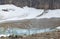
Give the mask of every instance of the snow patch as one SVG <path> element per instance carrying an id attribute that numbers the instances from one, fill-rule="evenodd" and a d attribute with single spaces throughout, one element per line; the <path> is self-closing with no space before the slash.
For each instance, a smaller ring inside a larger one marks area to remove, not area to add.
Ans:
<path id="1" fill-rule="evenodd" d="M 38 19 L 43 18 L 60 18 L 60 9 L 55 9 L 57 10 L 48 10 L 48 14 L 47 12 L 45 15 L 38 17 Z"/>
<path id="2" fill-rule="evenodd" d="M 16 6 L 11 4 L 10 5 L 8 4 L 6 5 L 0 5 L 0 19 L 9 19 L 17 17 L 22 18 L 26 18 L 24 17 L 28 18 L 32 18 L 33 16 L 33 18 L 42 13 L 44 11 L 40 9 L 39 10 L 34 8 L 30 8 L 26 6 L 22 8 Z"/>
<path id="3" fill-rule="evenodd" d="M 6 35 L 5 34 L 1 34 L 0 37 L 6 37 L 10 36 L 10 34 Z"/>
<path id="4" fill-rule="evenodd" d="M 56 27 L 56 29 L 60 29 L 60 25 L 59 27 Z"/>

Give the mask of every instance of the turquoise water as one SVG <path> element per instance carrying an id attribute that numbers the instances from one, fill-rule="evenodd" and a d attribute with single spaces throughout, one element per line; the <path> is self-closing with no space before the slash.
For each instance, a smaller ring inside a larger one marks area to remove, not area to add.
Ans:
<path id="1" fill-rule="evenodd" d="M 10 34 L 21 35 L 29 35 L 38 33 L 49 32 L 54 30 L 55 29 L 52 30 L 48 28 L 46 29 L 24 29 L 16 28 L 12 28 L 4 30 L 4 28 L 0 28 L 0 34 Z"/>

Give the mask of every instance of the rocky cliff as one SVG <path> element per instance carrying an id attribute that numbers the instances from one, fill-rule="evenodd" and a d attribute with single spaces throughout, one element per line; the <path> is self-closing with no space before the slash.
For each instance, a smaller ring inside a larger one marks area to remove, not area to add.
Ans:
<path id="1" fill-rule="evenodd" d="M 17 6 L 22 7 L 27 6 L 36 8 L 41 9 L 39 8 L 44 9 L 53 9 L 60 8 L 60 0 L 0 0 L 0 4 L 13 4 Z"/>

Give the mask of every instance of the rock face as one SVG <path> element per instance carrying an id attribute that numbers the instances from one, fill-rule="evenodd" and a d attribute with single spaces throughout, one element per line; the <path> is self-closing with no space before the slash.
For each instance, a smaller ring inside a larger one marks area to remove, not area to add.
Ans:
<path id="1" fill-rule="evenodd" d="M 12 22 L 14 21 L 9 21 L 8 23 L 8 21 L 4 23 L 0 24 L 0 27 L 8 28 L 9 27 L 14 27 L 27 29 L 31 28 L 29 29 L 33 28 L 44 29 L 48 28 L 52 28 L 52 29 L 58 26 L 60 26 L 60 18 L 54 18 L 48 19 L 45 18 L 41 19 L 31 19 L 21 20 L 19 21 L 20 20 L 16 21 Z"/>
<path id="2" fill-rule="evenodd" d="M 53 9 L 60 8 L 60 0 L 0 0 L 0 4 L 13 4 L 17 6 L 22 7 L 27 6 L 36 8 L 41 9 L 39 8 L 44 9 Z"/>

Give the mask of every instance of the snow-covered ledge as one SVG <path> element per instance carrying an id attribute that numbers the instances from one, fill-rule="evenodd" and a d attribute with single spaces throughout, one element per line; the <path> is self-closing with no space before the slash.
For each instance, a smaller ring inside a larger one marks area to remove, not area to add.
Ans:
<path id="1" fill-rule="evenodd" d="M 21 8 L 14 5 L 13 4 L 7 4 L 7 5 L 0 5 L 0 25 L 1 25 L 1 23 L 3 24 L 3 23 L 7 23 L 8 26 L 10 22 L 13 26 L 15 26 L 15 27 L 21 27 L 21 26 L 27 27 L 28 28 L 29 27 L 29 28 L 39 28 L 39 29 L 44 29 L 44 28 L 55 28 L 55 27 L 60 26 L 59 20 L 60 21 L 60 9 L 56 9 L 56 10 L 43 10 L 43 9 L 35 9 L 35 8 L 31 8 L 26 6 L 25 7 Z M 21 26 L 19 26 L 21 24 Z M 21 23 L 19 24 L 19 23 Z M 6 26 L 4 25 L 4 26 Z M 16 22 L 17 22 L 17 23 Z M 12 24 L 13 23 L 13 24 Z"/>
<path id="2" fill-rule="evenodd" d="M 26 35 L 36 34 L 36 33 L 44 33 L 44 32 L 50 32 L 55 30 L 55 27 L 56 29 L 60 29 L 59 25 L 60 26 L 60 9 L 56 9 L 56 10 L 43 10 L 43 9 L 35 9 L 35 8 L 31 8 L 26 6 L 22 8 L 16 6 L 12 4 L 0 5 L 0 28 L 1 26 L 5 28 L 5 25 L 6 27 L 10 28 L 10 26 L 12 26 L 12 29 L 10 29 L 8 30 L 8 29 L 6 29 L 5 33 L 9 33 L 7 35 L 3 33 L 3 34 L 0 34 L 0 37 L 6 37 L 12 35 L 10 33 L 14 32 L 13 34 L 17 34 L 18 33 L 18 35 L 25 35 L 26 34 Z M 19 29 L 16 29 L 16 28 L 19 28 Z M 22 29 L 20 29 L 21 27 Z M 10 32 L 12 30 L 12 32 Z M 14 29 L 13 29 L 14 28 Z M 24 28 L 24 29 L 23 28 Z M 2 30 L 3 30 L 3 29 Z M 10 30 L 10 31 L 9 31 Z M 7 31 L 7 32 L 6 31 Z"/>

